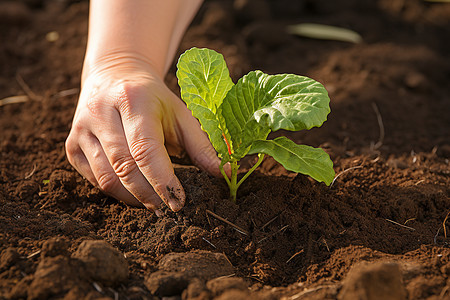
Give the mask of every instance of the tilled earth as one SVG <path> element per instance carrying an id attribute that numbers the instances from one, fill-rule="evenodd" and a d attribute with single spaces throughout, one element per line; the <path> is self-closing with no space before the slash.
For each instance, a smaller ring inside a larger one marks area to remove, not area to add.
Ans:
<path id="1" fill-rule="evenodd" d="M 332 112 L 324 126 L 306 132 L 284 133 L 296 142 L 324 148 L 332 157 L 337 176 L 330 188 L 304 176 L 289 173 L 269 158 L 240 188 L 237 205 L 229 201 L 225 182 L 204 173 L 182 160 L 174 160 L 177 174 L 186 190 L 187 204 L 178 214 L 165 210 L 165 217 L 158 218 L 145 209 L 128 207 L 103 194 L 84 180 L 65 159 L 64 142 L 70 128 L 79 90 L 81 68 L 86 41 L 88 1 L 24 0 L 0 2 L 0 99 L 15 97 L 23 102 L 0 106 L 0 299 L 80 299 L 84 298 L 139 299 L 217 299 L 445 299 L 450 297 L 450 255 L 447 220 L 450 209 L 450 58 L 450 4 L 430 3 L 417 0 L 341 1 L 206 1 L 182 41 L 179 53 L 193 46 L 212 48 L 224 54 L 234 81 L 254 68 L 270 73 L 294 73 L 309 76 L 323 83 L 330 94 Z M 286 25 L 310 22 L 346 27 L 359 32 L 364 39 L 358 44 L 302 38 L 286 34 Z M 178 94 L 174 66 L 165 81 Z"/>

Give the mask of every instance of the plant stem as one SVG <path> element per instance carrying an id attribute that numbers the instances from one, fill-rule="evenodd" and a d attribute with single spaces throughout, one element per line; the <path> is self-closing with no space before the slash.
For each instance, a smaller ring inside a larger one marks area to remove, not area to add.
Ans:
<path id="1" fill-rule="evenodd" d="M 264 154 L 260 153 L 259 155 L 258 153 L 258 161 L 252 167 L 241 179 L 238 183 L 236 189 L 242 184 L 244 180 L 248 178 L 253 172 L 262 162 L 264 158 Z"/>
<path id="2" fill-rule="evenodd" d="M 239 166 L 236 161 L 230 161 L 231 171 L 231 178 L 229 178 L 225 171 L 223 167 L 225 163 L 224 164 L 223 160 L 219 166 L 220 171 L 225 179 L 229 187 L 231 200 L 236 203 L 237 185 L 237 171 L 239 167 Z"/>
<path id="3" fill-rule="evenodd" d="M 239 166 L 237 163 L 237 161 L 232 161 L 230 162 L 231 170 L 231 175 L 229 187 L 230 189 L 230 197 L 233 202 L 236 203 L 237 190 L 238 186 L 237 181 L 237 173 Z"/>
<path id="4" fill-rule="evenodd" d="M 228 186 L 230 186 L 230 179 L 229 179 L 227 174 L 225 172 L 223 167 L 225 163 L 225 162 L 226 161 L 222 160 L 219 166 L 219 169 L 224 178 L 227 183 Z"/>
<path id="5" fill-rule="evenodd" d="M 230 161 L 231 171 L 231 178 L 229 178 L 227 174 L 225 172 L 223 167 L 225 163 L 221 162 L 219 166 L 220 171 L 225 179 L 229 187 L 230 191 L 230 197 L 233 202 L 236 203 L 237 194 L 237 190 L 240 186 L 253 172 L 262 162 L 264 158 L 264 154 L 258 154 L 258 161 L 249 170 L 239 181 L 238 183 L 237 178 L 237 172 L 240 166 L 238 165 L 237 161 Z"/>

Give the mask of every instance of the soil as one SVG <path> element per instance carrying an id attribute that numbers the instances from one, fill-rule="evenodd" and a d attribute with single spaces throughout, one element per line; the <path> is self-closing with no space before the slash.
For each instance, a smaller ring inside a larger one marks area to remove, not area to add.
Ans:
<path id="1" fill-rule="evenodd" d="M 223 179 L 212 177 L 192 166 L 176 164 L 176 172 L 186 190 L 187 204 L 178 214 L 165 209 L 165 216 L 158 218 L 147 210 L 126 206 L 103 194 L 80 176 L 66 160 L 64 146 L 77 100 L 88 25 L 88 1 L 25 0 L 0 2 L 0 98 L 27 95 L 29 101 L 0 106 L 0 299 L 159 299 L 361 299 L 450 299 L 450 255 L 447 218 L 450 210 L 450 33 L 450 4 L 424 2 L 419 0 L 261 1 L 206 1 L 181 42 L 179 53 L 193 46 L 213 48 L 223 53 L 235 81 L 250 70 L 260 69 L 268 73 L 294 73 L 309 76 L 323 83 L 330 94 L 332 112 L 324 126 L 307 132 L 281 133 L 300 143 L 324 148 L 332 157 L 337 178 L 329 188 L 304 176 L 290 173 L 269 158 L 239 189 L 237 205 L 228 200 L 227 188 Z M 287 34 L 284 27 L 303 22 L 311 22 L 345 27 L 359 32 L 364 39 L 360 44 L 309 39 Z M 174 65 L 165 79 L 170 88 L 178 93 Z"/>

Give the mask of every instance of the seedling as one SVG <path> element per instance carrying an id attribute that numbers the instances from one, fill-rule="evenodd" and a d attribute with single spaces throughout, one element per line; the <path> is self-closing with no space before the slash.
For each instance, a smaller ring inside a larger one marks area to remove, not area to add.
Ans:
<path id="1" fill-rule="evenodd" d="M 234 85 L 230 77 L 228 69 L 222 55 L 210 49 L 192 48 L 180 56 L 177 66 L 177 76 L 182 98 L 207 134 L 221 161 L 220 170 L 230 188 L 230 198 L 235 202 L 238 188 L 261 163 L 265 154 L 270 155 L 288 170 L 308 175 L 318 181 L 329 185 L 334 177 L 333 165 L 329 156 L 323 149 L 297 144 L 283 136 L 267 141 L 268 133 L 282 129 L 296 131 L 321 126 L 330 112 L 328 93 L 322 85 L 310 78 L 291 74 L 268 75 L 260 71 L 251 71 Z M 258 161 L 238 182 L 237 177 L 240 160 L 247 155 L 258 154 Z M 231 173 L 230 178 L 223 169 L 226 163 L 230 163 Z"/>

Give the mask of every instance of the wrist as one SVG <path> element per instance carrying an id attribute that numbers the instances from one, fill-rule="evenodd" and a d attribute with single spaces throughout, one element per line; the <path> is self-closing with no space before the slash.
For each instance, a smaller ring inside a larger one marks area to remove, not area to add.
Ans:
<path id="1" fill-rule="evenodd" d="M 165 75 L 159 66 L 149 58 L 137 52 L 120 50 L 110 50 L 105 52 L 92 54 L 88 51 L 84 61 L 82 73 L 82 85 L 86 79 L 92 76 L 98 76 L 103 77 L 104 75 L 116 77 L 119 79 L 123 79 L 126 74 L 131 75 L 134 77 L 144 76 L 152 79 L 163 80 Z"/>

